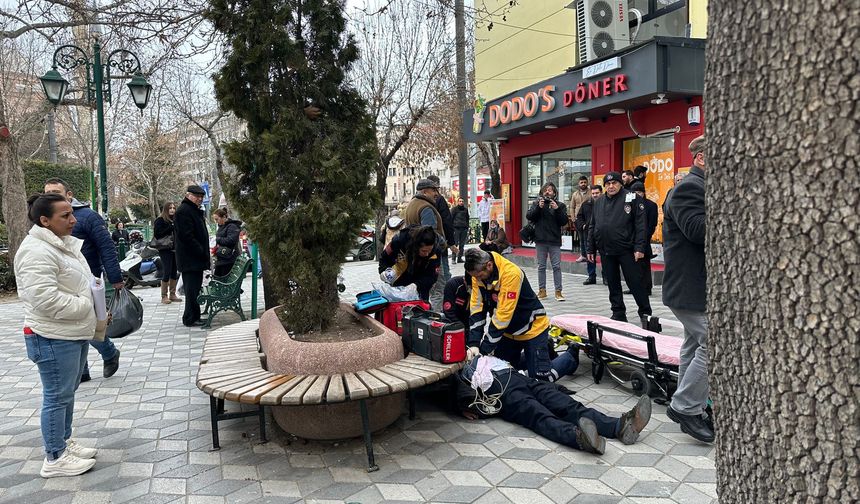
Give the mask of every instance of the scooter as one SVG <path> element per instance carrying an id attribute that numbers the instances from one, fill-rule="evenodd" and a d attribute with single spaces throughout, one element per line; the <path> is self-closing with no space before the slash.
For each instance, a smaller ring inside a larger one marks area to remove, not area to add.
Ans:
<path id="1" fill-rule="evenodd" d="M 162 278 L 162 262 L 157 250 L 147 245 L 143 242 L 139 242 L 134 244 L 124 260 L 120 262 L 120 266 L 126 288 L 130 289 L 136 285 L 141 285 L 151 287 L 159 286 Z"/>
<path id="2" fill-rule="evenodd" d="M 373 260 L 376 256 L 376 249 L 375 232 L 371 226 L 365 226 L 351 248 L 349 254 L 354 260 L 361 261 L 368 261 Z"/>

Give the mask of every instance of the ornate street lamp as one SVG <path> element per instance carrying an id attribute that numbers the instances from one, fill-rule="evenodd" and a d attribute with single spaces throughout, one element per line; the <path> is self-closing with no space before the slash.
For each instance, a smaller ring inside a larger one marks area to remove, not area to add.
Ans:
<path id="1" fill-rule="evenodd" d="M 61 104 L 70 83 L 56 70 L 60 68 L 67 71 L 84 66 L 86 78 L 86 96 L 89 103 L 96 108 L 99 156 L 99 171 L 102 214 L 107 216 L 108 204 L 106 154 L 104 127 L 104 102 L 111 103 L 111 90 L 110 81 L 112 68 L 124 75 L 133 75 L 131 81 L 127 84 L 135 104 L 141 111 L 147 106 L 152 87 L 141 71 L 140 61 L 134 53 L 124 49 L 115 50 L 109 54 L 104 65 L 101 60 L 101 46 L 97 37 L 92 48 L 92 61 L 84 50 L 74 45 L 65 45 L 58 47 L 54 53 L 52 69 L 48 71 L 40 79 L 48 100 L 56 106 Z"/>

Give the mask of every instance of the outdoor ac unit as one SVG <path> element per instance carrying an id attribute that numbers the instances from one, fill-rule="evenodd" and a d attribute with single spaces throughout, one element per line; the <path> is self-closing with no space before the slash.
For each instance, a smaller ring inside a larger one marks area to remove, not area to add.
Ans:
<path id="1" fill-rule="evenodd" d="M 609 55 L 626 47 L 630 44 L 629 26 L 629 18 L 627 6 L 627 0 L 576 0 L 576 31 L 578 47 L 579 64 L 598 59 Z"/>

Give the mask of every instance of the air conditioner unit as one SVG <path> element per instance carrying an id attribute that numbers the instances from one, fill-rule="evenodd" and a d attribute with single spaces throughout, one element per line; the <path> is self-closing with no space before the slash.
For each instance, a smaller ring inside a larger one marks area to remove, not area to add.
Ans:
<path id="1" fill-rule="evenodd" d="M 629 46 L 630 42 L 627 0 L 576 0 L 576 29 L 578 48 L 578 63 L 580 64 L 607 56 Z"/>

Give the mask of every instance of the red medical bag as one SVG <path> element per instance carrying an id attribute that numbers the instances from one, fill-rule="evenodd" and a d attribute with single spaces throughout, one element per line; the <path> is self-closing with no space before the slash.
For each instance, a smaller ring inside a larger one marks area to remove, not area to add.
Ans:
<path id="1" fill-rule="evenodd" d="M 376 312 L 375 316 L 377 320 L 381 322 L 388 328 L 394 330 L 398 335 L 403 336 L 403 309 L 410 306 L 419 306 L 425 310 L 429 310 L 430 306 L 427 302 L 420 300 L 412 301 L 390 302 L 383 310 Z"/>

